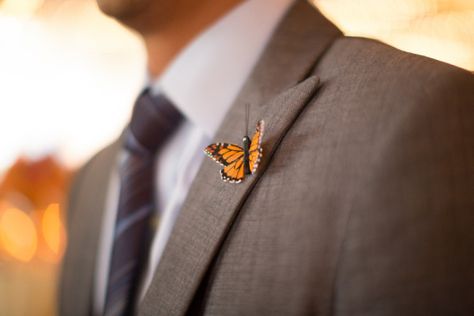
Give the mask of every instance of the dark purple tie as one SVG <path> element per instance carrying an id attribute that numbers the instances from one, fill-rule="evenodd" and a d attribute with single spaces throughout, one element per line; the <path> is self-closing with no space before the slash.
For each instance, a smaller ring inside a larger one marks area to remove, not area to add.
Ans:
<path id="1" fill-rule="evenodd" d="M 154 163 L 156 154 L 159 149 L 179 125 L 183 118 L 181 114 L 164 95 L 151 96 L 149 89 L 145 89 L 137 99 L 130 124 L 124 135 L 124 147 L 126 156 L 120 168 L 120 192 L 110 265 L 105 304 L 104 315 L 132 315 L 136 300 L 142 272 L 146 264 L 153 231 L 152 222 L 157 214 L 154 201 Z"/>

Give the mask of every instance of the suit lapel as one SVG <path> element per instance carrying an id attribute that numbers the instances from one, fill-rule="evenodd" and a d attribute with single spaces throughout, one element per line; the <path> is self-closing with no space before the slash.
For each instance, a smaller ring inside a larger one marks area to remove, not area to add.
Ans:
<path id="1" fill-rule="evenodd" d="M 72 194 L 69 205 L 68 232 L 68 245 L 63 264 L 61 291 L 61 313 L 69 315 L 86 315 L 90 313 L 94 274 L 100 236 L 102 229 L 103 217 L 111 173 L 119 151 L 121 139 L 119 139 L 94 157 L 78 176 L 76 186 L 78 190 Z"/>
<path id="2" fill-rule="evenodd" d="M 241 143 L 245 114 L 245 103 L 251 104 L 250 121 L 253 127 L 258 119 L 265 119 L 266 127 L 263 143 L 264 155 L 257 174 L 249 177 L 239 184 L 224 183 L 220 178 L 219 171 L 220 167 L 211 160 L 207 158 L 200 169 L 179 215 L 172 234 L 157 268 L 151 285 L 140 307 L 140 314 L 149 315 L 184 315 L 210 263 L 218 251 L 238 212 L 264 172 L 279 144 L 295 120 L 316 92 L 319 85 L 319 79 L 316 75 L 308 77 L 319 57 L 341 33 L 316 10 L 304 1 L 297 1 L 280 24 L 257 65 L 225 119 L 218 132 L 215 141 Z"/>

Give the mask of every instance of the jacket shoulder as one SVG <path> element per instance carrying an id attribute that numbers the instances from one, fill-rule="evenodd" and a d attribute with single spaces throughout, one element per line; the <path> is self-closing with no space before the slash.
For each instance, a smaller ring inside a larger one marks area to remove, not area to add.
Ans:
<path id="1" fill-rule="evenodd" d="M 437 93 L 436 88 L 444 88 L 442 93 L 449 89 L 473 94 L 474 80 L 474 74 L 464 69 L 427 57 L 403 51 L 376 40 L 358 37 L 339 37 L 332 45 L 318 66 L 322 72 L 329 76 L 334 76 L 341 73 L 359 75 L 383 77 L 382 83 L 389 81 L 399 83 L 400 88 L 410 85 L 412 90 L 419 89 L 420 93 Z M 407 88 L 397 92 L 410 91 Z"/>
<path id="2" fill-rule="evenodd" d="M 345 126 L 349 137 L 362 134 L 364 138 L 370 137 L 372 141 L 368 147 L 373 149 L 374 145 L 380 145 L 377 149 L 385 151 L 411 151 L 417 137 L 420 143 L 425 143 L 426 150 L 436 150 L 442 142 L 447 146 L 453 143 L 452 139 L 468 139 L 474 132 L 471 122 L 474 118 L 474 75 L 466 70 L 426 57 L 405 52 L 373 40 L 361 38 L 342 37 L 333 44 L 316 67 L 315 71 L 321 78 L 322 88 L 316 101 L 321 104 L 309 111 L 309 119 L 316 120 L 320 106 L 330 106 L 329 113 L 336 110 L 334 123 L 338 124 L 337 118 L 343 115 L 347 117 Z M 438 137 L 438 145 L 431 142 L 432 137 Z"/>

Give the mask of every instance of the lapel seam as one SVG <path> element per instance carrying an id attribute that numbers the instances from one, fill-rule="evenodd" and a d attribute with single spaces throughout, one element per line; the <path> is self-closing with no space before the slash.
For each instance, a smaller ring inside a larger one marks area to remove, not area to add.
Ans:
<path id="1" fill-rule="evenodd" d="M 297 83 L 301 83 L 312 75 L 314 75 L 316 71 L 316 69 L 322 59 L 326 56 L 329 51 L 334 45 L 338 40 L 345 37 L 343 34 L 337 34 L 332 37 L 331 41 L 329 41 L 322 51 L 315 59 L 313 63 L 308 68 L 304 73 Z"/>
<path id="2" fill-rule="evenodd" d="M 255 179 L 249 186 L 242 196 L 241 199 L 231 220 L 226 231 L 222 236 L 222 240 L 216 248 L 216 254 L 217 254 L 232 227 L 240 213 L 245 203 L 260 180 L 264 175 L 266 171 L 270 165 L 273 159 L 274 155 L 277 151 L 281 143 L 296 121 L 297 121 L 301 114 L 308 105 L 313 102 L 322 84 L 318 83 L 318 85 L 314 92 L 307 99 L 297 112 L 293 120 L 287 124 L 287 128 L 280 134 L 271 151 L 267 154 L 269 158 L 261 167 L 260 171 L 255 175 Z"/>

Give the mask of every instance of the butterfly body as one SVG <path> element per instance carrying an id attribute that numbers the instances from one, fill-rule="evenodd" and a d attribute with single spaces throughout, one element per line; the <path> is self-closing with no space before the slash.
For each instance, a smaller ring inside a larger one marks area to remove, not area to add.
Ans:
<path id="1" fill-rule="evenodd" d="M 246 175 L 250 175 L 251 173 L 250 167 L 249 154 L 250 144 L 251 142 L 249 137 L 247 136 L 246 135 L 243 139 L 243 145 L 244 155 L 243 159 L 244 167 L 244 174 Z"/>
<path id="2" fill-rule="evenodd" d="M 262 149 L 261 145 L 264 129 L 264 121 L 262 120 L 257 123 L 256 131 L 251 140 L 248 136 L 244 136 L 243 141 L 243 147 L 234 144 L 226 143 L 214 143 L 206 147 L 204 151 L 209 157 L 224 167 L 220 172 L 222 180 L 232 183 L 239 183 L 248 175 L 255 173 L 259 164 L 262 154 Z"/>

